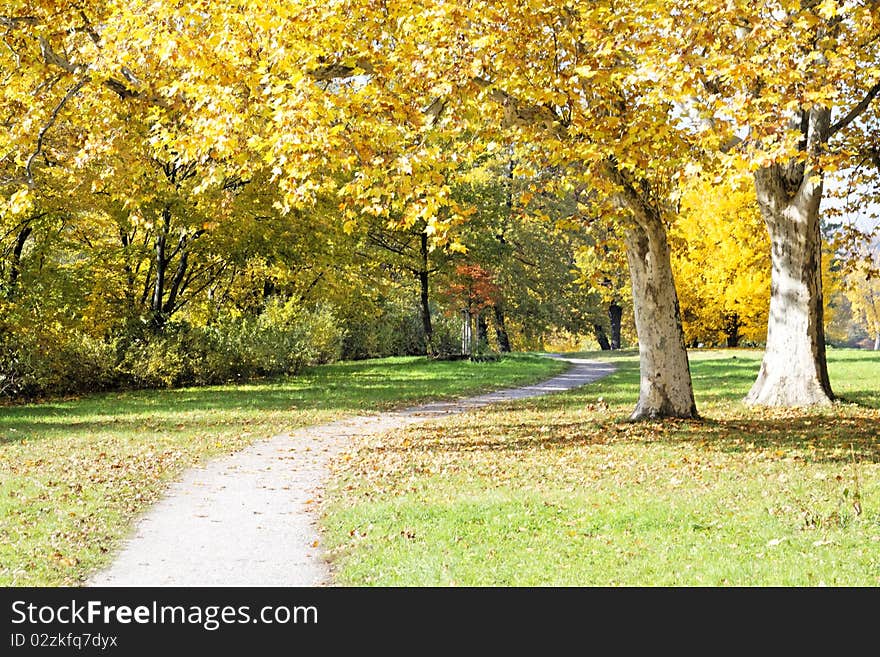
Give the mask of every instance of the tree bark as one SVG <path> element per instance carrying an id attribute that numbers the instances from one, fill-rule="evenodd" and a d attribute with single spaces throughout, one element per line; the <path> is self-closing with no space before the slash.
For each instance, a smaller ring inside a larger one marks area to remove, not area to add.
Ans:
<path id="1" fill-rule="evenodd" d="M 878 332 L 875 338 L 875 340 L 873 350 L 876 351 L 880 351 L 880 332 Z"/>
<path id="2" fill-rule="evenodd" d="M 424 232 L 420 237 L 421 239 L 420 247 L 421 263 L 421 269 L 418 273 L 420 288 L 420 303 L 423 329 L 425 340 L 425 347 L 426 355 L 432 356 L 436 354 L 433 341 L 433 332 L 429 300 L 429 287 L 428 236 Z"/>
<path id="3" fill-rule="evenodd" d="M 821 271 L 821 240 L 819 212 L 823 184 L 820 173 L 811 171 L 798 164 L 772 166 L 756 171 L 755 179 L 758 202 L 771 239 L 771 293 L 766 347 L 758 376 L 745 400 L 747 404 L 791 407 L 830 403 L 834 398 L 828 375 L 826 362 Z"/>
<path id="4" fill-rule="evenodd" d="M 189 255 L 187 251 L 183 250 L 180 255 L 180 258 L 175 272 L 172 278 L 167 297 L 167 299 L 163 305 L 162 310 L 163 317 L 168 320 L 177 308 L 177 299 L 189 265 Z"/>
<path id="5" fill-rule="evenodd" d="M 609 305 L 608 312 L 611 333 L 610 340 L 610 349 L 617 350 L 621 348 L 621 338 L 622 316 L 623 308 L 615 302 L 613 302 Z"/>
<path id="6" fill-rule="evenodd" d="M 618 201 L 631 210 L 634 220 L 625 232 L 625 242 L 633 295 L 634 315 L 639 344 L 640 364 L 640 391 L 638 403 L 630 417 L 631 420 L 652 419 L 669 417 L 694 418 L 698 417 L 693 391 L 676 287 L 671 265 L 670 250 L 662 209 L 652 200 L 652 190 L 649 183 L 643 179 L 635 183 L 610 160 L 606 169 L 611 178 L 619 187 Z"/>
<path id="7" fill-rule="evenodd" d="M 166 254 L 167 242 L 167 237 L 169 233 L 171 217 L 170 208 L 165 207 L 162 212 L 162 225 L 155 236 L 155 272 L 156 276 L 150 306 L 153 326 L 157 329 L 163 328 L 166 321 L 163 311 L 163 301 L 165 293 L 165 280 L 167 272 L 168 259 Z"/>
<path id="8" fill-rule="evenodd" d="M 729 348 L 733 348 L 738 347 L 740 339 L 740 333 L 739 331 L 741 324 L 738 314 L 732 313 L 725 318 L 725 322 L 724 329 L 726 337 L 726 346 Z"/>
<path id="9" fill-rule="evenodd" d="M 477 344 L 483 346 L 488 345 L 488 326 L 484 312 L 479 312 L 476 317 L 476 336 Z"/>
<path id="10" fill-rule="evenodd" d="M 505 353 L 511 353 L 511 346 L 508 333 L 506 329 L 503 309 L 500 304 L 494 304 L 493 309 L 495 320 L 495 328 L 500 352 Z"/>
<path id="11" fill-rule="evenodd" d="M 12 251 L 8 280 L 7 295 L 8 300 L 12 300 L 16 295 L 18 280 L 21 270 L 21 260 L 25 245 L 32 232 L 32 228 L 26 224 L 18 233 L 15 244 Z"/>
<path id="12" fill-rule="evenodd" d="M 627 230 L 625 237 L 632 286 L 635 321 L 639 339 L 640 365 L 640 393 L 638 403 L 629 419 L 634 420 L 670 417 L 687 418 L 697 417 L 687 354 L 685 347 L 678 300 L 670 260 L 670 252 L 665 227 L 659 217 L 652 217 L 643 212 L 642 221 Z"/>
<path id="13" fill-rule="evenodd" d="M 593 327 L 595 336 L 599 345 L 601 350 L 611 350 L 611 344 L 603 328 L 600 324 L 594 324 Z"/>

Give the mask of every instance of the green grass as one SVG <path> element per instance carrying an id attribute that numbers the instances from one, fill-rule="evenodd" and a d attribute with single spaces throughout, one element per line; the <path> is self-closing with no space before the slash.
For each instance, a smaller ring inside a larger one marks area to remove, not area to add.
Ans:
<path id="1" fill-rule="evenodd" d="M 638 394 L 637 353 L 614 354 L 619 370 L 604 380 L 569 393 L 503 405 L 370 439 L 335 465 L 335 482 L 324 504 L 325 543 L 330 548 L 337 582 L 347 585 L 423 585 L 750 586 L 880 586 L 880 353 L 832 349 L 828 358 L 833 388 L 845 401 L 828 408 L 767 410 L 744 407 L 741 403 L 759 368 L 760 351 L 693 351 L 691 365 L 701 421 L 625 422 Z"/>
<path id="2" fill-rule="evenodd" d="M 539 380 L 565 369 L 564 364 L 534 355 L 514 355 L 496 363 L 431 362 L 423 358 L 395 358 L 320 366 L 294 378 L 253 384 L 173 390 L 112 393 L 28 405 L 0 406 L 0 585 L 77 585 L 93 570 L 107 563 L 118 540 L 128 532 L 132 521 L 182 469 L 210 456 L 233 452 L 258 439 L 269 437 L 305 425 L 326 422 L 347 414 L 396 407 L 425 400 L 450 397 Z"/>

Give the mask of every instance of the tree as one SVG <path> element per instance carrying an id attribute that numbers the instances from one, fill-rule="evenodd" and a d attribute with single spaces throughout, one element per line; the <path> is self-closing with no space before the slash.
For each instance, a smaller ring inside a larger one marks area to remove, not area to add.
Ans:
<path id="1" fill-rule="evenodd" d="M 608 324 L 610 335 L 607 340 L 607 347 L 599 341 L 602 348 L 612 350 L 621 348 L 624 322 L 624 311 L 631 312 L 632 304 L 631 289 L 628 284 L 628 279 L 625 246 L 614 227 L 609 228 L 603 221 L 588 221 L 587 228 L 593 242 L 580 250 L 577 255 L 577 267 L 580 274 L 579 283 L 592 292 L 598 294 L 607 308 Z M 602 324 L 597 324 L 596 328 L 597 338 L 605 330 Z"/>
<path id="2" fill-rule="evenodd" d="M 656 68 L 659 86 L 698 119 L 698 129 L 730 155 L 753 170 L 757 200 L 771 240 L 771 290 L 767 341 L 760 372 L 746 400 L 752 404 L 790 406 L 829 403 L 833 398 L 825 357 L 821 255 L 820 209 L 826 173 L 847 166 L 854 152 L 840 147 L 863 139 L 866 133 L 859 121 L 880 91 L 876 35 L 878 22 L 877 3 L 828 0 L 804 0 L 763 4 L 694 0 L 671 0 L 664 11 L 670 30 L 651 56 L 667 64 Z M 672 22 L 673 15 L 690 19 Z"/>
<path id="3" fill-rule="evenodd" d="M 442 251 L 436 251 L 428 236 L 426 222 L 420 221 L 407 228 L 402 228 L 375 220 L 365 226 L 361 247 L 367 257 L 385 262 L 391 267 L 414 276 L 418 283 L 419 307 L 425 354 L 431 356 L 437 355 L 432 319 L 430 283 L 431 276 L 437 272 L 442 263 L 443 257 Z M 435 264 L 435 260 L 441 260 L 440 264 Z"/>
<path id="4" fill-rule="evenodd" d="M 448 284 L 443 291 L 450 313 L 461 314 L 465 324 L 462 354 L 472 354 L 475 345 L 471 338 L 472 323 L 475 319 L 477 328 L 476 347 L 486 347 L 488 334 L 484 311 L 496 305 L 500 290 L 495 283 L 493 274 L 477 264 L 462 264 L 456 266 Z"/>
<path id="5" fill-rule="evenodd" d="M 724 344 L 735 348 L 743 338 L 753 342 L 763 342 L 766 335 L 768 305 L 770 294 L 768 239 L 764 225 L 747 178 L 730 179 L 715 183 L 704 176 L 688 182 L 681 201 L 682 212 L 670 235 L 674 243 L 673 265 L 682 301 L 682 315 L 688 343 Z"/>
<path id="6" fill-rule="evenodd" d="M 478 12 L 463 4 L 447 3 L 430 11 L 431 27 L 418 8 L 396 8 L 392 16 L 385 7 L 381 22 L 399 26 L 392 42 L 384 32 L 361 35 L 356 42 L 347 34 L 350 49 L 321 70 L 340 70 L 338 78 L 362 70 L 373 93 L 393 88 L 394 98 L 382 97 L 404 117 L 414 107 L 439 109 L 429 120 L 422 119 L 422 130 L 463 126 L 482 137 L 478 143 L 490 145 L 505 132 L 530 145 L 522 154 L 537 171 L 558 167 L 568 176 L 601 180 L 600 192 L 628 208 L 626 235 L 637 326 L 642 347 L 640 398 L 632 417 L 693 417 L 696 413 L 669 255 L 665 223 L 674 211 L 669 182 L 692 155 L 670 118 L 671 106 L 649 103 L 649 80 L 640 78 L 622 52 L 630 42 L 637 49 L 640 41 L 627 38 L 639 29 L 640 19 L 626 12 L 615 13 L 611 4 L 599 3 L 574 10 L 561 4 L 536 11 L 506 3 L 483 3 Z M 375 194 L 376 185 L 360 185 L 347 191 L 370 191 L 371 198 L 395 197 L 393 193 Z M 437 167 L 437 153 L 422 150 L 413 154 Z M 544 185 L 546 189 L 566 190 L 565 179 Z M 377 18 L 366 11 L 358 25 L 372 25 Z M 383 168 L 384 189 L 395 188 Z M 405 40 L 414 33 L 419 34 L 418 45 Z M 426 90 L 424 79 L 438 81 Z M 369 169 L 362 176 L 371 180 Z"/>
<path id="7" fill-rule="evenodd" d="M 844 291 L 851 305 L 853 317 L 858 324 L 863 327 L 874 340 L 873 350 L 880 350 L 880 274 L 880 249 L 875 248 L 873 253 L 865 252 L 865 258 L 856 264 L 851 272 L 846 276 L 844 284 Z"/>
<path id="8" fill-rule="evenodd" d="M 516 134 L 528 135 L 529 155 L 536 168 L 558 167 L 567 177 L 556 182 L 556 190 L 566 191 L 574 181 L 588 181 L 599 196 L 627 210 L 607 215 L 625 217 L 624 234 L 633 292 L 635 320 L 640 343 L 640 396 L 631 418 L 694 417 L 696 413 L 673 276 L 670 264 L 666 225 L 675 215 L 674 184 L 678 172 L 693 155 L 683 133 L 672 123 L 670 105 L 652 102 L 651 83 L 633 64 L 642 48 L 643 24 L 637 11 L 605 2 L 574 8 L 561 3 L 533 12 L 504 3 L 485 3 L 471 28 L 471 43 L 479 45 L 474 57 L 478 86 L 482 87 L 483 114 L 493 112 L 490 103 L 496 103 L 495 120 Z"/>
<path id="9" fill-rule="evenodd" d="M 475 211 L 457 231 L 458 239 L 467 249 L 466 260 L 491 272 L 498 289 L 489 312 L 480 315 L 494 321 L 499 351 L 516 344 L 521 348 L 543 349 L 545 340 L 551 333 L 562 331 L 574 335 L 587 335 L 602 319 L 603 311 L 596 293 L 583 288 L 578 282 L 577 255 L 590 238 L 583 230 L 574 196 L 539 192 L 543 184 L 560 176 L 556 169 L 535 172 L 517 165 L 517 148 L 511 145 L 500 155 L 473 169 L 453 191 L 456 197 Z"/>

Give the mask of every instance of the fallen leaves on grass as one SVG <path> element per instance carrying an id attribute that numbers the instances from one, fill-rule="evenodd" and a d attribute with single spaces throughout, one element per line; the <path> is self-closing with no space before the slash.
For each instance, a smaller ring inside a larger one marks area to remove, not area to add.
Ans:
<path id="1" fill-rule="evenodd" d="M 362 573 L 342 581 L 403 582 L 371 574 L 383 559 L 406 559 L 407 550 L 389 547 L 411 530 L 427 560 L 446 558 L 451 539 L 441 531 L 454 532 L 458 566 L 475 568 L 469 583 L 500 582 L 480 573 L 489 553 L 479 553 L 479 546 L 500 539 L 509 551 L 498 560 L 532 559 L 549 564 L 562 557 L 588 563 L 607 551 L 615 568 L 639 559 L 642 553 L 656 553 L 658 572 L 665 572 L 666 551 L 682 550 L 678 557 L 736 560 L 741 576 L 718 576 L 721 583 L 752 582 L 750 570 L 773 569 L 776 558 L 802 559 L 802 552 L 844 551 L 847 544 L 868 540 L 871 523 L 880 523 L 880 501 L 876 493 L 880 476 L 880 409 L 838 404 L 828 409 L 755 409 L 727 401 L 702 406 L 703 420 L 626 421 L 629 403 L 600 403 L 586 390 L 553 398 L 503 405 L 362 439 L 347 458 L 332 463 L 336 483 L 325 505 L 325 522 L 332 526 L 335 518 L 370 518 L 379 528 L 369 535 L 346 526 L 329 545 L 341 572 Z M 863 490 L 857 510 L 853 504 L 853 453 L 859 465 L 861 482 L 872 481 L 870 502 Z M 670 580 L 702 583 L 700 567 L 688 566 Z M 402 573 L 422 572 L 422 561 L 413 553 L 411 565 L 399 565 Z M 519 507 L 509 520 L 495 516 L 499 504 Z M 825 572 L 824 581 L 836 581 Z"/>

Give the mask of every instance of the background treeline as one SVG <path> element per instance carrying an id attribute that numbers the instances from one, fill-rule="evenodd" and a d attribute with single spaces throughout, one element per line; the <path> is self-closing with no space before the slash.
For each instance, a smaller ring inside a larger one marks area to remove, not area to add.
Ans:
<path id="1" fill-rule="evenodd" d="M 0 172 L 0 397 L 25 397 L 109 388 L 203 384 L 295 373 L 308 363 L 411 353 L 442 357 L 460 353 L 463 318 L 468 318 L 476 352 L 531 349 L 632 347 L 637 341 L 625 244 L 644 269 L 637 295 L 643 353 L 654 355 L 674 344 L 682 357 L 657 369 L 672 382 L 688 379 L 683 346 L 762 346 L 773 323 L 788 331 L 792 313 L 807 316 L 804 374 L 776 377 L 788 367 L 786 344 L 770 350 L 772 388 L 827 378 L 816 341 L 880 348 L 878 250 L 835 209 L 848 205 L 869 219 L 877 198 L 877 7 L 846 2 L 796 3 L 768 12 L 747 3 L 714 3 L 711 21 L 684 2 L 546 6 L 543 11 L 496 2 L 477 12 L 470 3 L 436 3 L 437 16 L 410 5 L 265 3 L 118 3 L 12 0 L 1 13 Z M 792 214 L 757 206 L 756 189 L 765 178 L 785 192 L 777 210 L 810 190 L 809 222 L 796 223 L 771 251 L 766 226 L 789 225 Z M 776 291 L 781 310 L 769 316 L 771 261 L 803 242 L 806 261 L 782 273 L 807 291 L 802 295 Z M 693 414 L 689 382 L 672 405 L 650 401 L 647 415 Z M 809 115 L 817 110 L 828 130 L 811 131 Z M 795 390 L 778 397 L 783 403 L 811 401 Z M 653 238 L 639 251 L 647 216 Z M 812 231 L 822 202 L 822 236 Z"/>
<path id="2" fill-rule="evenodd" d="M 476 350 L 539 349 L 558 338 L 572 343 L 597 334 L 606 345 L 612 330 L 603 296 L 588 287 L 576 260 L 593 242 L 544 213 L 533 214 L 513 201 L 527 182 L 513 178 L 506 163 L 476 171 L 457 192 L 478 208 L 477 215 L 458 231 L 456 247 L 437 248 L 427 240 L 423 224 L 403 231 L 379 222 L 356 227 L 342 225 L 329 201 L 316 211 L 281 213 L 269 180 L 222 180 L 214 194 L 192 193 L 201 181 L 198 170 L 156 160 L 144 164 L 133 197 L 142 200 L 125 208 L 93 185 L 103 172 L 91 170 L 73 189 L 66 180 L 28 195 L 18 206 L 13 198 L 2 218 L 2 249 L 0 263 L 0 392 L 5 396 L 33 396 L 99 389 L 207 384 L 298 372 L 303 366 L 332 360 L 420 354 L 443 356 L 461 352 L 462 310 L 471 312 Z M 624 328 L 625 344 L 633 338 L 631 329 Z"/>
<path id="3" fill-rule="evenodd" d="M 599 222 L 590 222 L 590 192 L 576 189 L 564 196 L 535 194 L 537 176 L 519 172 L 511 159 L 495 158 L 464 176 L 454 193 L 476 210 L 468 221 L 455 229 L 445 247 L 432 244 L 422 223 L 404 230 L 376 220 L 354 226 L 341 221 L 330 199 L 308 212 L 281 213 L 269 179 L 222 180 L 211 195 L 193 189 L 204 182 L 197 169 L 154 160 L 145 163 L 131 198 L 148 199 L 129 206 L 113 202 L 95 184 L 104 171 L 87 171 L 73 187 L 67 178 L 9 205 L 2 217 L 0 273 L 0 395 L 26 397 L 111 388 L 198 385 L 296 373 L 304 366 L 333 360 L 423 354 L 441 357 L 461 352 L 462 311 L 470 313 L 476 351 L 628 347 L 636 343 L 625 258 L 620 238 Z M 747 187 L 710 185 L 695 178 L 683 192 L 683 211 L 673 233 L 673 260 L 680 291 L 684 328 L 690 346 L 759 346 L 766 334 L 769 275 L 766 232 Z M 869 341 L 876 284 L 864 276 L 862 287 L 845 285 L 829 253 L 824 264 L 830 342 L 852 345 Z"/>

